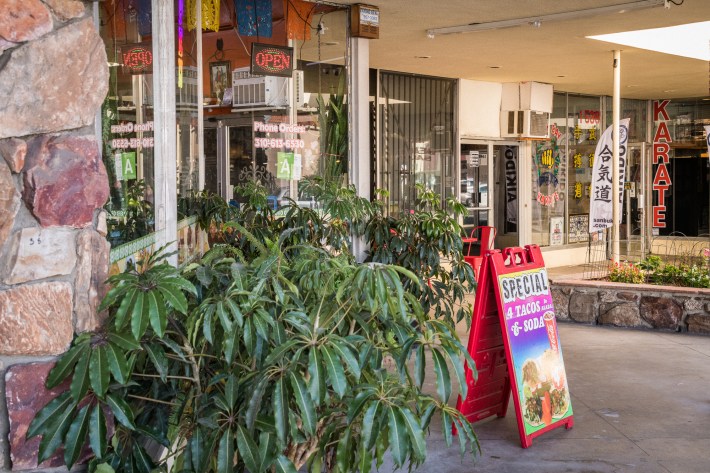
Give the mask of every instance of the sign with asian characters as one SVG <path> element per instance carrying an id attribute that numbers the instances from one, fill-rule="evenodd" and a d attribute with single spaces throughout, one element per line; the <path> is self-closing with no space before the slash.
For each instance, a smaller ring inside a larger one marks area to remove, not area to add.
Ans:
<path id="1" fill-rule="evenodd" d="M 251 50 L 251 66 L 250 70 L 251 74 L 256 75 L 291 77 L 293 73 L 293 48 L 267 44 L 253 43 Z"/>
<path id="2" fill-rule="evenodd" d="M 614 126 L 609 126 L 602 135 L 594 154 L 592 177 L 592 191 L 590 195 L 590 213 L 589 232 L 593 233 L 612 226 L 613 222 L 612 213 L 612 192 L 613 178 L 612 174 L 613 156 L 613 139 L 612 134 Z M 625 174 L 628 136 L 628 128 L 630 119 L 621 119 L 619 126 L 619 173 L 617 185 L 619 203 L 623 203 L 623 186 Z"/>

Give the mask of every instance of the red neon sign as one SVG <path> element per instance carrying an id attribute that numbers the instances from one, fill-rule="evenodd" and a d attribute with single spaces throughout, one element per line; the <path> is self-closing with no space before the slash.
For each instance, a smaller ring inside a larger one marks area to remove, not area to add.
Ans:
<path id="1" fill-rule="evenodd" d="M 152 51 L 148 46 L 142 45 L 135 45 L 122 51 L 123 66 L 127 67 L 132 74 L 138 74 L 151 73 L 153 61 Z"/>
<path id="2" fill-rule="evenodd" d="M 293 48 L 253 43 L 252 49 L 251 74 L 291 77 L 293 70 L 292 66 L 293 52 Z"/>

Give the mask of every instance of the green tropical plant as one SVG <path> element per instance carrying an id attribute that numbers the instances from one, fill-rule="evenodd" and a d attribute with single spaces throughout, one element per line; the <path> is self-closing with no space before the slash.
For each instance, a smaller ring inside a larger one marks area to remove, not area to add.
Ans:
<path id="1" fill-rule="evenodd" d="M 181 271 L 162 262 L 162 252 L 146 256 L 135 267 L 110 279 L 111 288 L 99 309 L 110 312 L 106 325 L 97 334 L 81 334 L 52 370 L 47 383 L 52 388 L 70 378 L 69 388 L 38 413 L 29 428 L 29 437 L 41 435 L 40 462 L 64 445 L 66 465 L 72 467 L 87 439 L 94 455 L 88 469 L 105 471 L 294 472 L 303 467 L 311 471 L 371 471 L 389 450 L 396 466 L 422 464 L 426 454 L 426 434 L 434 418 L 440 419 L 447 444 L 452 444 L 451 425 L 457 426 L 461 452 L 479 447 L 467 419 L 449 404 L 454 378 L 465 396 L 464 366 L 474 364 L 456 336 L 453 319 L 422 305 L 422 277 L 403 267 L 375 262 L 357 264 L 341 242 L 342 228 L 363 227 L 371 209 L 349 191 L 339 191 L 314 183 L 326 210 L 314 214 L 294 209 L 288 227 L 281 226 L 284 219 L 260 220 L 270 225 L 259 237 L 250 231 L 257 220 L 245 218 L 266 210 L 255 205 L 229 224 L 238 240 L 247 240 L 250 246 L 220 246 Z M 433 366 L 436 394 L 423 391 L 427 362 Z M 442 293 L 444 307 L 454 307 L 451 293 Z M 461 247 L 440 234 L 441 246 Z"/>
<path id="2" fill-rule="evenodd" d="M 318 120 L 320 132 L 320 148 L 321 152 L 320 163 L 321 168 L 319 174 L 327 181 L 335 181 L 340 182 L 348 167 L 347 157 L 348 145 L 348 128 L 347 105 L 345 101 L 345 83 L 343 74 L 339 83 L 337 92 L 330 94 L 327 103 L 321 94 L 317 96 L 318 114 Z"/>

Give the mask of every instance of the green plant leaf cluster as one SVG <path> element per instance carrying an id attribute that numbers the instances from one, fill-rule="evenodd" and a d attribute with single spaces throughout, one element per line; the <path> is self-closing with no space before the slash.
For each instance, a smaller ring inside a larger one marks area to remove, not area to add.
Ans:
<path id="1" fill-rule="evenodd" d="M 89 471 L 260 472 L 330 471 L 370 471 L 381 464 L 388 451 L 397 466 L 417 466 L 425 460 L 427 434 L 433 422 L 442 422 L 446 443 L 452 445 L 451 425 L 456 425 L 461 453 L 479 448 L 470 423 L 450 404 L 456 383 L 466 396 L 465 366 L 475 367 L 455 332 L 457 293 L 448 291 L 446 284 L 467 280 L 469 274 L 455 265 L 447 274 L 436 252 L 455 260 L 462 249 L 458 229 L 451 219 L 435 225 L 434 219 L 444 216 L 432 194 L 425 194 L 421 212 L 391 228 L 418 243 L 418 256 L 411 255 L 403 238 L 386 243 L 403 248 L 387 260 L 357 264 L 349 251 L 348 235 L 380 218 L 377 206 L 358 198 L 351 188 L 337 188 L 315 181 L 311 190 L 324 205 L 318 212 L 291 205 L 278 217 L 259 199 L 264 190 L 256 186 L 246 189 L 246 202 L 223 227 L 232 230 L 227 244 L 216 246 L 199 261 L 179 270 L 164 263 L 162 250 L 146 256 L 135 266 L 109 280 L 111 287 L 99 310 L 108 310 L 108 319 L 101 332 L 79 335 L 51 372 L 47 384 L 54 388 L 69 378 L 69 388 L 40 411 L 30 426 L 28 437 L 41 436 L 40 462 L 64 445 L 66 465 L 72 467 L 87 442 L 93 454 Z M 436 388 L 431 392 L 424 390 L 427 372 Z"/>

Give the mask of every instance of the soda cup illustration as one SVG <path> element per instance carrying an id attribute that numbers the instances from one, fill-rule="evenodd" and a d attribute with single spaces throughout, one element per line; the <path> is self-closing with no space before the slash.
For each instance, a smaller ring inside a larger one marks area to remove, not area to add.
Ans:
<path id="1" fill-rule="evenodd" d="M 558 344 L 556 326 L 555 319 L 555 315 L 553 311 L 548 311 L 543 314 L 543 318 L 548 337 L 550 344 L 550 346 L 554 352 L 558 353 Z"/>

